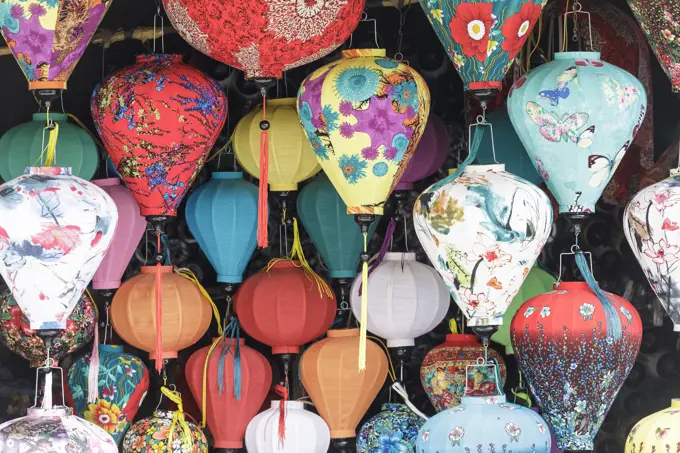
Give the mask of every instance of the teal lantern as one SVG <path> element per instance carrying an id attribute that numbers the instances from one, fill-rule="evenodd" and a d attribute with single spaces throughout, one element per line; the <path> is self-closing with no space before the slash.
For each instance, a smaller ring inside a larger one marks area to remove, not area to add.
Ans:
<path id="1" fill-rule="evenodd" d="M 382 405 L 382 410 L 363 425 L 357 437 L 357 453 L 381 453 L 385 452 L 406 453 L 416 453 L 415 446 L 419 431 L 426 421 L 417 415 L 405 404 L 395 404 L 389 403 Z"/>
<path id="2" fill-rule="evenodd" d="M 355 278 L 361 254 L 364 248 L 363 236 L 356 224 L 353 215 L 347 214 L 347 206 L 326 176 L 322 176 L 307 185 L 300 191 L 297 202 L 298 214 L 306 230 L 322 258 L 331 278 L 340 279 Z M 378 222 L 373 222 L 368 233 L 368 241 L 372 237 Z"/>
<path id="3" fill-rule="evenodd" d="M 258 204 L 258 187 L 244 180 L 242 172 L 213 172 L 211 180 L 197 189 L 188 199 L 186 207 L 186 215 L 188 227 L 217 273 L 217 281 L 221 283 L 241 283 L 248 263 L 256 247 L 256 239 Z"/>
<path id="4" fill-rule="evenodd" d="M 0 138 L 0 176 L 4 181 L 8 181 L 24 174 L 25 167 L 41 166 L 41 155 L 43 148 L 47 146 L 49 133 L 45 131 L 47 114 L 43 113 L 34 113 L 31 122 L 18 125 L 11 129 Z M 59 125 L 54 166 L 67 167 L 72 168 L 72 174 L 86 180 L 90 180 L 94 175 L 97 169 L 99 156 L 96 144 L 89 134 L 87 130 L 69 122 L 67 114 L 51 113 L 48 117 Z"/>

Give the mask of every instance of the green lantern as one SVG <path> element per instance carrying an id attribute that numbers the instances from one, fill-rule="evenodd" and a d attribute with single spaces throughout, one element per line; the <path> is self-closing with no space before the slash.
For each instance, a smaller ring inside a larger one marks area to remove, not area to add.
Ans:
<path id="1" fill-rule="evenodd" d="M 5 182 L 24 174 L 24 167 L 39 166 L 42 149 L 47 145 L 49 134 L 45 131 L 43 143 L 43 132 L 46 126 L 47 115 L 43 113 L 34 113 L 31 121 L 17 126 L 11 129 L 0 138 L 0 176 Z M 51 113 L 49 118 L 59 125 L 55 159 L 55 166 L 66 167 L 71 167 L 73 175 L 88 180 L 93 177 L 97 169 L 99 156 L 96 144 L 86 130 L 68 121 L 68 115 L 61 113 Z"/>

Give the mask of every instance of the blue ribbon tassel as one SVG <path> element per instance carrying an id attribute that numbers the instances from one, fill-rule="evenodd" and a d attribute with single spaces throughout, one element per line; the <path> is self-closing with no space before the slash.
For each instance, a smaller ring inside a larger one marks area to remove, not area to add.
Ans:
<path id="1" fill-rule="evenodd" d="M 241 365 L 240 342 L 240 331 L 237 318 L 234 316 L 224 330 L 222 341 L 227 343 L 222 348 L 218 364 L 218 394 L 222 395 L 224 384 L 224 364 L 227 353 L 231 353 L 234 358 L 234 383 L 233 392 L 238 401 L 241 397 Z"/>
<path id="2" fill-rule="evenodd" d="M 621 339 L 622 335 L 622 329 L 620 317 L 616 309 L 605 293 L 599 286 L 592 273 L 583 252 L 580 251 L 576 253 L 576 264 L 581 274 L 588 285 L 598 298 L 602 305 L 606 316 L 607 333 L 615 340 Z"/>

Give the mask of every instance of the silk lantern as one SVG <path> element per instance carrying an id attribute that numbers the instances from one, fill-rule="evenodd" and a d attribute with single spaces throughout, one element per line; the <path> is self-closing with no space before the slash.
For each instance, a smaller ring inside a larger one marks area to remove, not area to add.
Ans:
<path id="1" fill-rule="evenodd" d="M 152 416 L 139 420 L 131 426 L 124 438 L 122 446 L 122 453 L 145 453 L 151 451 L 161 453 L 208 453 L 208 442 L 203 432 L 193 421 L 185 420 L 188 431 L 184 431 L 176 419 L 174 412 L 160 410 L 156 410 Z M 169 445 L 169 436 L 172 436 L 173 443 Z M 184 435 L 185 442 L 180 442 Z"/>
<path id="2" fill-rule="evenodd" d="M 424 358 L 420 369 L 421 383 L 433 406 L 438 412 L 458 406 L 461 402 L 461 398 L 466 394 L 472 396 L 493 394 L 498 387 L 504 387 L 507 371 L 506 366 L 502 357 L 493 349 L 485 350 L 477 336 L 469 334 L 448 334 L 443 344 L 437 346 L 429 351 Z M 478 364 L 478 358 L 486 358 L 498 368 L 498 374 L 501 378 L 500 386 L 496 381 L 497 377 L 490 367 L 475 367 L 468 372 L 467 368 Z M 466 388 L 466 376 L 473 378 L 468 380 Z"/>
<path id="3" fill-rule="evenodd" d="M 626 440 L 625 453 L 645 453 L 669 451 L 676 448 L 680 442 L 680 433 L 675 428 L 677 425 L 677 417 L 680 412 L 680 399 L 672 399 L 670 407 L 645 417 L 632 428 Z"/>
<path id="4" fill-rule="evenodd" d="M 419 196 L 414 207 L 414 224 L 417 235 L 430 260 L 440 274 L 471 326 L 501 325 L 506 310 L 542 249 L 550 234 L 552 223 L 552 210 L 548 197 L 539 188 L 516 176 L 506 172 L 504 165 L 469 165 L 455 180 L 450 176 L 428 188 Z"/>
<path id="5" fill-rule="evenodd" d="M 212 179 L 200 187 L 187 199 L 186 216 L 188 227 L 217 273 L 217 281 L 221 283 L 241 283 L 243 274 L 256 247 L 257 206 L 257 188 L 252 184 L 244 180 L 242 172 L 212 172 Z"/>
<path id="6" fill-rule="evenodd" d="M 73 175 L 88 180 L 93 177 L 97 169 L 99 157 L 97 147 L 94 141 L 86 130 L 68 121 L 68 115 L 61 113 L 35 113 L 32 117 L 32 121 L 15 126 L 4 134 L 0 140 L 0 176 L 3 180 L 8 181 L 24 174 L 25 168 L 33 166 L 41 162 L 41 156 L 48 134 L 44 134 L 48 118 L 59 126 L 58 140 L 56 146 L 56 163 L 64 167 L 71 167 Z"/>
<path id="7" fill-rule="evenodd" d="M 271 401 L 271 408 L 260 413 L 253 418 L 248 425 L 245 438 L 246 450 L 259 453 L 327 453 L 330 443 L 330 431 L 323 419 L 314 413 L 304 409 L 304 403 L 300 401 L 285 401 L 285 427 L 284 436 L 280 437 L 279 424 L 275 422 L 279 417 L 281 401 Z"/>
<path id="8" fill-rule="evenodd" d="M 430 114 L 421 140 L 415 151 L 413 156 L 396 186 L 394 190 L 413 190 L 414 183 L 429 177 L 436 173 L 443 165 L 449 152 L 451 140 L 448 133 L 446 125 L 441 118 L 434 114 Z"/>
<path id="9" fill-rule="evenodd" d="M 606 416 L 613 401 L 633 366 L 640 347 L 642 331 L 641 319 L 635 309 L 627 300 L 606 292 L 608 303 L 612 305 L 621 324 L 621 337 L 615 338 L 606 319 L 607 308 L 585 282 L 561 282 L 555 291 L 532 298 L 523 305 L 512 320 L 511 337 L 517 360 L 545 418 L 552 428 L 559 448 L 566 450 L 593 450 L 593 440 Z"/>
<path id="10" fill-rule="evenodd" d="M 360 329 L 347 329 L 345 330 L 328 330 L 326 338 L 315 343 L 306 350 L 300 361 L 300 372 L 302 383 L 319 413 L 329 426 L 332 439 L 338 439 L 355 437 L 357 425 L 368 409 L 384 383 L 388 370 L 387 359 L 382 349 L 371 341 L 367 342 L 366 354 L 367 354 L 366 368 L 357 373 L 356 364 L 356 353 L 360 340 Z"/>
<path id="11" fill-rule="evenodd" d="M 381 453 L 385 452 L 416 453 L 415 445 L 419 430 L 426 421 L 417 415 L 405 404 L 395 404 L 389 403 L 382 405 L 381 411 L 366 422 L 362 427 L 358 436 L 357 453 Z"/>
<path id="12" fill-rule="evenodd" d="M 31 330 L 56 330 L 65 328 L 68 317 L 92 278 L 110 245 L 117 225 L 118 215 L 115 203 L 105 192 L 93 184 L 77 177 L 72 176 L 67 168 L 49 167 L 37 168 L 30 168 L 29 174 L 18 177 L 0 186 L 0 273 L 12 292 L 13 296 L 29 321 Z"/>
<path id="13" fill-rule="evenodd" d="M 438 1 L 420 0 L 421 6 L 464 83 L 466 90 L 476 90 L 501 89 L 505 75 L 538 21 L 547 0 L 514 0 L 483 2 L 474 2 L 467 0 L 444 0 Z"/>
<path id="14" fill-rule="evenodd" d="M 210 346 L 197 350 L 188 360 L 185 368 L 186 378 L 194 398 L 201 406 L 207 418 L 207 424 L 214 438 L 214 448 L 239 449 L 243 447 L 243 441 L 248 424 L 258 412 L 266 397 L 272 382 L 272 370 L 266 358 L 258 352 L 246 346 L 244 339 L 232 340 L 239 342 L 240 352 L 239 364 L 235 365 L 234 354 L 225 352 L 229 345 L 224 339 L 209 356 Z M 240 398 L 233 394 L 234 383 L 240 376 Z M 235 366 L 240 367 L 240 372 L 235 372 Z M 278 428 L 277 420 L 271 423 Z"/>
<path id="15" fill-rule="evenodd" d="M 626 0 L 629 5 L 658 60 L 671 82 L 673 92 L 680 93 L 680 4 L 673 0 Z"/>
<path id="16" fill-rule="evenodd" d="M 645 91 L 641 83 L 629 73 L 600 59 L 600 52 L 562 52 L 555 54 L 555 60 L 538 67 L 517 81 L 510 90 L 507 104 L 511 121 L 538 172 L 558 201 L 560 213 L 567 213 L 571 216 L 581 217 L 594 211 L 596 203 L 632 142 L 643 121 L 647 104 Z"/>
<path id="17" fill-rule="evenodd" d="M 386 253 L 383 260 L 369 276 L 367 287 L 363 287 L 360 275 L 356 278 L 352 286 L 350 299 L 352 311 L 359 322 L 366 322 L 368 331 L 387 340 L 388 348 L 402 348 L 416 345 L 414 339 L 431 331 L 443 320 L 448 311 L 450 303 L 450 295 L 446 286 L 436 271 L 432 267 L 416 261 L 416 253 Z M 361 300 L 360 291 L 368 291 L 369 305 L 366 319 L 361 316 Z"/>
<path id="18" fill-rule="evenodd" d="M 91 102 L 91 111 L 96 128 L 121 177 L 137 201 L 143 216 L 175 216 L 180 202 L 198 174 L 221 131 L 227 115 L 226 97 L 218 84 L 199 71 L 183 63 L 180 55 L 155 54 L 138 56 L 136 64 L 110 75 L 95 89 Z"/>
<path id="19" fill-rule="evenodd" d="M 129 189 L 122 184 L 118 178 L 108 178 L 92 182 L 104 190 L 114 202 L 118 211 L 120 221 L 112 240 L 110 249 L 99 267 L 92 280 L 93 290 L 108 290 L 120 288 L 123 275 L 146 229 L 146 220 L 140 214 L 139 209 Z"/>
<path id="20" fill-rule="evenodd" d="M 243 328 L 254 339 L 272 347 L 273 354 L 299 354 L 299 347 L 318 338 L 331 326 L 336 314 L 336 304 L 334 294 L 322 290 L 306 270 L 302 268 L 299 261 L 287 260 L 279 260 L 272 263 L 265 269 L 248 278 L 239 289 L 235 298 L 234 309 Z"/>

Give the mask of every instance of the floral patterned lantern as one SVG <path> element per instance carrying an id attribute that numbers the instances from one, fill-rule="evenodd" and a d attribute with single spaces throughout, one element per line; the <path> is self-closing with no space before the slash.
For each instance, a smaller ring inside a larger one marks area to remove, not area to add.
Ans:
<path id="1" fill-rule="evenodd" d="M 426 421 L 417 415 L 405 404 L 383 404 L 381 412 L 370 419 L 363 425 L 357 437 L 357 453 L 381 453 L 385 452 L 416 453 L 415 445 L 419 430 Z"/>
<path id="2" fill-rule="evenodd" d="M 674 429 L 677 425 L 677 420 L 680 413 L 680 399 L 672 399 L 670 407 L 644 418 L 632 428 L 627 438 L 625 448 L 625 453 L 637 453 L 670 452 L 677 451 L 680 445 L 680 431 Z"/>
<path id="3" fill-rule="evenodd" d="M 532 298 L 519 309 L 511 324 L 511 338 L 516 357 L 545 418 L 552 428 L 559 448 L 567 450 L 593 450 L 593 440 L 606 416 L 614 399 L 632 368 L 639 350 L 642 336 L 642 325 L 638 313 L 628 301 L 616 295 L 605 293 L 609 302 L 615 309 L 621 324 L 621 336 L 617 339 L 611 332 L 606 317 L 607 309 L 586 282 L 561 282 L 555 291 Z"/>
<path id="4" fill-rule="evenodd" d="M 145 453 L 149 452 L 160 453 L 208 453 L 208 442 L 203 432 L 196 424 L 189 420 L 185 421 L 188 432 L 183 430 L 179 423 L 174 422 L 176 412 L 157 410 L 152 416 L 143 419 L 133 424 L 128 431 L 123 440 L 122 453 Z"/>
<path id="5" fill-rule="evenodd" d="M 543 7 L 548 0 L 513 0 L 482 2 L 466 0 L 420 0 L 421 6 L 465 84 L 465 90 L 476 90 L 500 89 L 506 73 L 531 33 L 541 14 Z"/>
<path id="6" fill-rule="evenodd" d="M 542 190 L 526 181 L 505 171 L 503 165 L 469 165 L 455 181 L 451 176 L 433 185 L 421 194 L 414 207 L 414 222 L 417 235 L 431 261 L 442 276 L 455 300 L 465 315 L 470 326 L 502 325 L 505 311 L 518 291 L 549 236 L 552 224 L 552 210 L 549 199 Z"/>
<path id="7" fill-rule="evenodd" d="M 484 348 L 476 335 L 456 334 L 448 334 L 445 342 L 429 351 L 423 360 L 420 371 L 422 385 L 435 409 L 439 412 L 459 405 L 464 394 L 473 395 L 486 395 L 493 394 L 497 386 L 496 377 L 490 368 L 476 367 L 466 371 L 468 366 L 475 365 L 480 357 L 484 357 Z M 488 349 L 488 360 L 496 364 L 501 377 L 501 388 L 505 383 L 507 371 L 503 358 L 494 349 Z M 468 385 L 465 389 L 466 372 L 468 372 Z"/>

